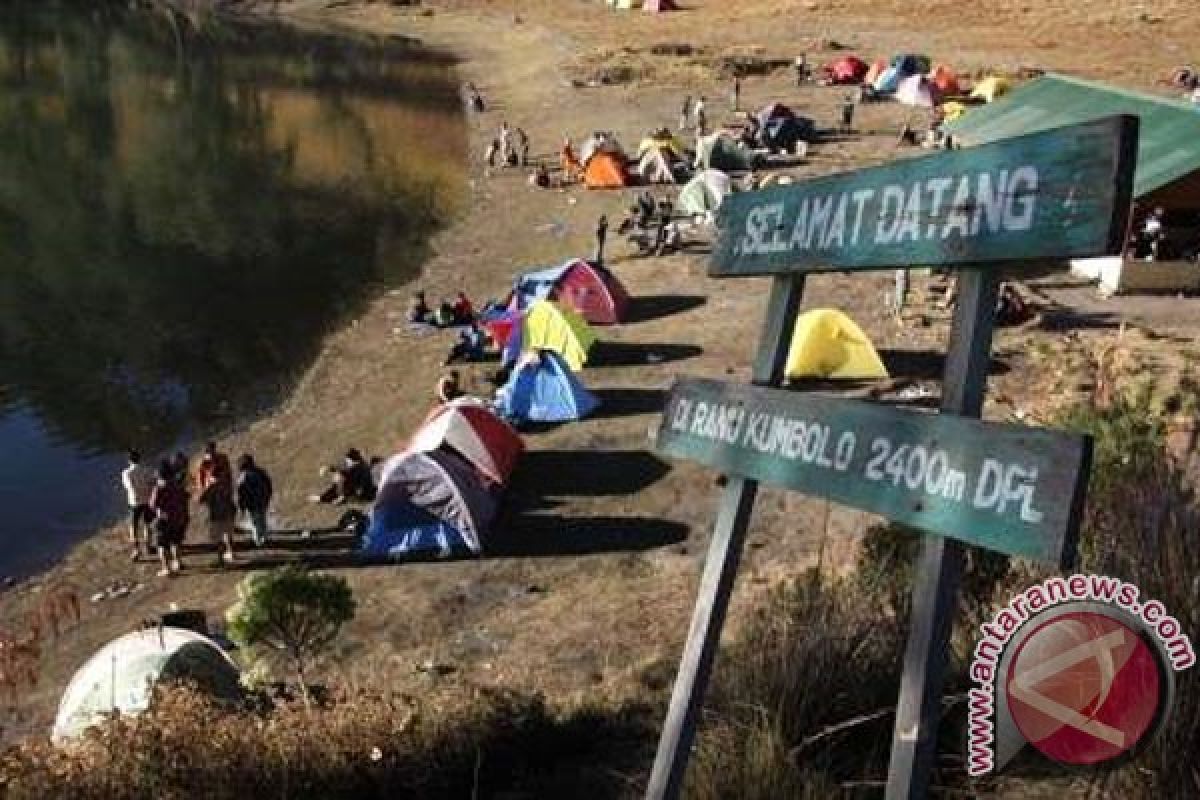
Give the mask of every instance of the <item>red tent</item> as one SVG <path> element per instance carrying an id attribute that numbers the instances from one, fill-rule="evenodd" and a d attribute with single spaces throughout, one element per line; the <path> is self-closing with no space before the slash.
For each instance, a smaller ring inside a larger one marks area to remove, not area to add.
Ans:
<path id="1" fill-rule="evenodd" d="M 616 324 L 624 319 L 628 309 L 629 294 L 612 272 L 603 267 L 581 259 L 571 262 L 557 283 L 554 293 L 556 299 L 573 308 L 591 324 Z"/>
<path id="2" fill-rule="evenodd" d="M 506 484 L 524 449 L 523 441 L 515 430 L 478 401 L 460 400 L 436 407 L 413 436 L 406 450 L 410 452 L 429 452 L 448 446 L 461 456 L 489 481 L 500 484 Z"/>
<path id="3" fill-rule="evenodd" d="M 852 55 L 846 55 L 834 62 L 830 67 L 830 72 L 833 82 L 840 84 L 856 84 L 861 82 L 869 70 L 868 64 L 862 60 Z"/>

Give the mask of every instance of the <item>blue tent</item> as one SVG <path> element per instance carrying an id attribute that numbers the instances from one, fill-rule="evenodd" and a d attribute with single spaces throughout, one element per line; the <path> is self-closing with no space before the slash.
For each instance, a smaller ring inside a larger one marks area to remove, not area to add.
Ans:
<path id="1" fill-rule="evenodd" d="M 425 453 L 402 453 L 389 459 L 383 466 L 380 486 L 361 545 L 362 554 L 368 558 L 398 560 L 409 556 L 432 555 L 442 557 L 477 554 L 482 551 L 482 542 L 496 514 L 496 500 L 483 486 L 471 466 L 456 454 L 444 451 Z"/>
<path id="2" fill-rule="evenodd" d="M 518 364 L 502 391 L 501 412 L 507 417 L 520 421 L 560 422 L 584 418 L 600 404 L 581 384 L 559 354 L 551 351 L 540 351 Z"/>

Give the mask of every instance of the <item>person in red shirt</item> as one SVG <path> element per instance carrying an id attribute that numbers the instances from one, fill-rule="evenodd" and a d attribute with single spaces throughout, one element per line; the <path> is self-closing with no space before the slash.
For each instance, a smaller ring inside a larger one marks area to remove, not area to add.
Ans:
<path id="1" fill-rule="evenodd" d="M 227 455 L 218 451 L 215 441 L 208 441 L 197 474 L 198 499 L 208 512 L 208 529 L 210 538 L 218 551 L 217 566 L 234 563 L 233 535 L 236 525 L 236 505 L 234 499 L 234 481 L 230 461 Z"/>
<path id="2" fill-rule="evenodd" d="M 474 312 L 473 307 L 469 300 L 463 291 L 458 291 L 452 306 L 453 317 L 456 324 L 468 324 L 474 320 Z"/>
<path id="3" fill-rule="evenodd" d="M 149 504 L 155 516 L 154 526 L 159 558 L 162 565 L 158 575 L 165 578 L 182 570 L 178 549 L 184 540 L 189 522 L 189 494 L 175 477 L 175 472 L 169 463 L 164 463 L 160 468 L 157 483 L 151 495 Z"/>

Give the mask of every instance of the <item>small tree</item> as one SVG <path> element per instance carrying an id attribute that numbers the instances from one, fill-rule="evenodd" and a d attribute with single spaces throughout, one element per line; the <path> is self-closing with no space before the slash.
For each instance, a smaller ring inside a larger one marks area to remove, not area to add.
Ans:
<path id="1" fill-rule="evenodd" d="M 306 706 L 310 700 L 304 676 L 308 667 L 335 639 L 343 625 L 354 617 L 356 605 L 350 588 L 343 578 L 328 574 L 312 573 L 293 565 L 249 576 L 238 587 L 239 601 L 227 611 L 228 633 L 240 645 L 250 648 L 265 646 L 281 654 L 286 658 L 298 681 Z"/>

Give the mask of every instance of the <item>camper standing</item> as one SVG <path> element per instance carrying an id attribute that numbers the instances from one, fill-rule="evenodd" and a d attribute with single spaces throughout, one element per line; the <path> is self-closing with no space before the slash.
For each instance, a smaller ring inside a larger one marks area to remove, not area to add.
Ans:
<path id="1" fill-rule="evenodd" d="M 700 96 L 697 100 L 693 108 L 693 116 L 695 129 L 699 135 L 703 135 L 707 132 L 706 119 L 705 96 Z"/>
<path id="2" fill-rule="evenodd" d="M 521 167 L 526 167 L 528 163 L 530 145 L 528 136 L 522 127 L 516 128 L 516 141 L 519 152 L 519 163 Z"/>
<path id="3" fill-rule="evenodd" d="M 249 526 L 254 545 L 260 547 L 266 544 L 268 535 L 267 513 L 273 493 L 273 485 L 267 472 L 257 465 L 251 455 L 245 453 L 239 460 L 239 477 L 237 487 L 237 508 L 244 514 Z"/>
<path id="4" fill-rule="evenodd" d="M 739 74 L 734 74 L 731 94 L 731 110 L 736 114 L 740 109 L 740 101 L 741 83 Z"/>
<path id="5" fill-rule="evenodd" d="M 175 469 L 167 462 L 159 472 L 157 484 L 151 495 L 150 505 L 155 514 L 155 525 L 156 543 L 161 564 L 158 576 L 165 577 L 180 572 L 182 568 L 179 558 L 179 546 L 184 542 L 189 522 L 189 495 L 177 477 Z"/>
<path id="6" fill-rule="evenodd" d="M 511 164 L 515 156 L 513 148 L 512 135 L 506 121 L 502 121 L 499 133 L 499 145 L 501 161 L 502 166 L 507 166 Z"/>
<path id="7" fill-rule="evenodd" d="M 686 95 L 680 113 L 680 118 L 679 127 L 680 131 L 689 129 L 692 110 L 692 100 L 691 95 Z"/>
<path id="8" fill-rule="evenodd" d="M 129 541 L 133 548 L 132 558 L 136 560 L 142 551 L 150 553 L 150 529 L 154 516 L 150 506 L 150 499 L 155 486 L 156 479 L 153 470 L 141 463 L 141 454 L 132 450 L 128 454 L 128 466 L 121 472 L 121 483 L 126 493 L 129 512 Z"/>
<path id="9" fill-rule="evenodd" d="M 607 215 L 601 215 L 597 223 L 596 232 L 595 264 L 602 266 L 604 262 L 604 251 L 605 243 L 608 227 Z"/>

